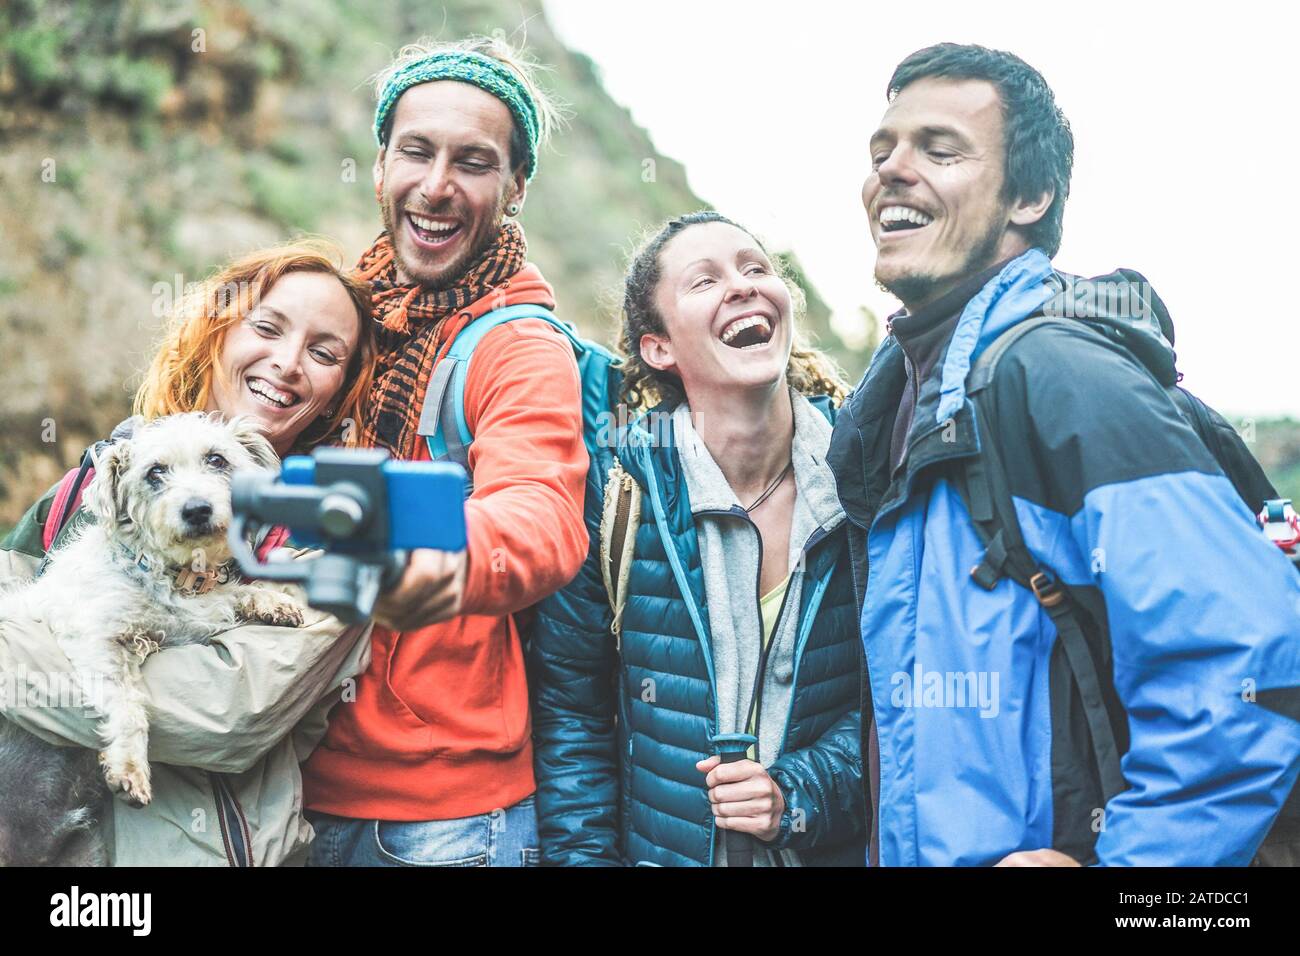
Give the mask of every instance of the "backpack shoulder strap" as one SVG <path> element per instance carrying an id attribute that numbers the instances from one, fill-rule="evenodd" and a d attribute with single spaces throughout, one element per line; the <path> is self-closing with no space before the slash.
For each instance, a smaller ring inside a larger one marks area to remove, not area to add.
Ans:
<path id="1" fill-rule="evenodd" d="M 1258 514 L 1265 501 L 1278 497 L 1277 491 L 1241 437 L 1227 421 L 1193 394 L 1181 386 L 1174 386 L 1165 390 L 1183 417 L 1192 427 L 1218 464 L 1252 514 Z"/>
<path id="2" fill-rule="evenodd" d="M 600 557 L 602 578 L 613 615 L 611 628 L 616 640 L 616 648 L 621 648 L 621 620 L 626 603 L 636 532 L 640 522 L 641 489 L 634 477 L 623 469 L 616 457 L 605 487 L 600 532 Z"/>
<path id="3" fill-rule="evenodd" d="M 140 416 L 133 416 L 116 425 L 109 438 L 90 444 L 83 453 L 78 467 L 67 472 L 60 481 L 42 527 L 42 548 L 47 553 L 37 573 L 41 574 L 48 563 L 49 553 L 81 504 L 82 494 L 87 484 L 93 477 L 99 452 L 116 441 L 128 439 L 143 420 Z"/>
<path id="4" fill-rule="evenodd" d="M 61 531 L 66 527 L 69 520 L 80 504 L 85 485 L 94 473 L 94 459 L 89 449 L 83 454 L 80 466 L 67 472 L 59 482 L 58 488 L 43 526 L 42 537 L 42 547 L 47 554 L 51 550 Z"/>
<path id="5" fill-rule="evenodd" d="M 432 461 L 454 461 L 468 470 L 468 449 L 473 440 L 464 413 L 464 392 L 470 360 L 476 347 L 488 333 L 500 325 L 523 318 L 536 318 L 547 322 L 567 336 L 577 349 L 581 346 L 575 330 L 541 305 L 523 304 L 490 311 L 466 325 L 456 336 L 446 356 L 434 368 L 425 396 L 417 433 L 426 441 Z M 472 490 L 472 476 L 466 490 L 467 496 Z"/>
<path id="6" fill-rule="evenodd" d="M 1024 541 L 1000 450 L 992 428 L 987 391 L 998 361 L 1008 348 L 1027 333 L 1048 324 L 1062 324 L 1061 320 L 1042 317 L 1028 319 L 1004 333 L 980 355 L 968 377 L 968 393 L 971 397 L 981 449 L 967 460 L 956 478 L 957 488 L 986 551 L 970 575 L 977 585 L 991 591 L 1004 576 L 1032 592 L 1053 621 L 1082 702 L 1105 800 L 1126 789 L 1120 766 L 1120 754 L 1102 692 L 1101 679 L 1083 633 L 1078 606 L 1054 573 L 1036 560 Z"/>
<path id="7" fill-rule="evenodd" d="M 1027 334 L 1043 327 L 1052 326 L 1075 329 L 1082 325 L 1078 321 L 1042 315 L 1036 315 L 1025 319 L 1006 330 L 979 354 L 967 376 L 967 391 L 968 395 L 984 391 L 991 382 L 998 364 L 1007 351 Z"/>

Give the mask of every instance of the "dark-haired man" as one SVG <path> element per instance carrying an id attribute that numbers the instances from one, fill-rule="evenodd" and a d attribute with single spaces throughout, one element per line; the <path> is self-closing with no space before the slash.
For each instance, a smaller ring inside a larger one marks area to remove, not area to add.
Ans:
<path id="1" fill-rule="evenodd" d="M 1145 349 L 1172 365 L 1172 351 L 1151 322 L 1107 339 L 1083 321 L 1036 327 L 1003 353 L 985 393 L 992 418 L 976 422 L 967 373 L 1002 332 L 1059 304 L 1060 281 L 1049 261 L 1059 247 L 1073 154 L 1073 136 L 1043 77 L 1015 56 L 974 46 L 944 44 L 916 52 L 901 63 L 889 83 L 887 111 L 871 139 L 872 168 L 862 192 L 878 254 L 875 277 L 905 306 L 835 425 L 831 459 L 848 516 L 869 676 L 863 707 L 875 821 L 870 862 L 888 865 L 1195 865 L 1244 864 L 1250 860 L 1300 771 L 1300 583 L 1278 549 L 1268 543 L 1208 450 L 1134 351 Z M 970 466 L 986 442 L 1000 451 L 1017 520 L 1034 563 L 1055 572 L 1034 592 L 1008 578 L 997 542 L 986 547 L 972 519 Z M 1086 614 L 1079 645 L 1059 638 L 1053 594 L 1065 593 Z M 1153 295 L 1124 278 L 1119 291 L 1144 308 Z M 1113 733 L 1115 769 L 1107 778 L 1100 744 Z M 1081 646 L 1090 664 L 1070 655 Z"/>

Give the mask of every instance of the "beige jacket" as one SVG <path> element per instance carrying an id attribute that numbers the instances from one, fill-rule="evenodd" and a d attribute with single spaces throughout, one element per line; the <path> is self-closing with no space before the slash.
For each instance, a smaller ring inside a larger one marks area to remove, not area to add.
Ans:
<path id="1" fill-rule="evenodd" d="M 151 706 L 150 739 L 154 800 L 138 810 L 115 798 L 109 801 L 101 822 L 113 865 L 268 866 L 303 863 L 313 832 L 303 816 L 300 764 L 324 735 L 330 708 L 351 698 L 353 676 L 365 668 L 370 652 L 370 625 L 347 627 L 331 616 L 309 609 L 301 629 L 246 624 L 217 636 L 208 644 L 166 649 L 149 657 L 141 671 Z M 52 743 L 98 748 L 95 715 L 71 694 L 50 693 L 48 675 L 68 675 L 72 668 L 48 630 L 39 622 L 0 622 L 0 716 Z M 39 560 L 22 551 L 0 548 L 0 585 L 33 575 Z"/>

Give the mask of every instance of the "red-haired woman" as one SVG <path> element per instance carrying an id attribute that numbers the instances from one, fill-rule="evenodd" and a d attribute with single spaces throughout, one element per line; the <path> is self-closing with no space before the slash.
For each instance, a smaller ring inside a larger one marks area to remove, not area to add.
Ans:
<path id="1" fill-rule="evenodd" d="M 150 746 L 154 799 L 139 810 L 111 798 L 87 812 L 76 794 L 67 794 L 67 819 L 100 827 L 112 865 L 277 865 L 302 860 L 313 831 L 302 817 L 300 764 L 326 729 L 325 716 L 350 676 L 362 668 L 369 649 L 368 631 L 345 627 L 333 618 L 311 610 L 302 629 L 247 624 L 214 637 L 209 644 L 172 648 L 148 658 L 141 670 L 151 712 Z M 245 256 L 215 273 L 176 308 L 136 397 L 135 411 L 145 419 L 198 409 L 254 417 L 279 455 L 305 451 L 318 444 L 352 444 L 374 361 L 368 284 L 341 269 L 339 250 L 320 240 L 302 240 Z M 75 700 L 50 698 L 33 707 L 13 694 L 0 694 L 0 711 L 6 721 L 49 740 L 97 750 L 96 718 Z M 33 506 L 0 546 L 0 581 L 32 576 L 46 552 L 84 518 L 75 512 L 55 537 L 46 528 L 58 486 Z M 42 625 L 0 621 L 0 673 L 13 676 L 70 674 L 71 665 Z M 76 841 L 79 829 L 69 826 L 67 840 Z M 117 433 L 129 432 L 135 419 L 120 425 Z"/>

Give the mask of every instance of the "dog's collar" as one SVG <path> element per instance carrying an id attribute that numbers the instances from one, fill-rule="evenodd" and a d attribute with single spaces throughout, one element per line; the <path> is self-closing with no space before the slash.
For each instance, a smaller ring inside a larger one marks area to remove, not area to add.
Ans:
<path id="1" fill-rule="evenodd" d="M 121 554 L 135 567 L 147 574 L 157 571 L 170 579 L 174 589 L 188 595 L 201 595 L 207 593 L 220 584 L 224 584 L 233 579 L 236 573 L 236 561 L 232 559 L 214 567 L 198 572 L 192 567 L 165 564 L 154 560 L 142 552 L 135 552 L 121 546 Z"/>

